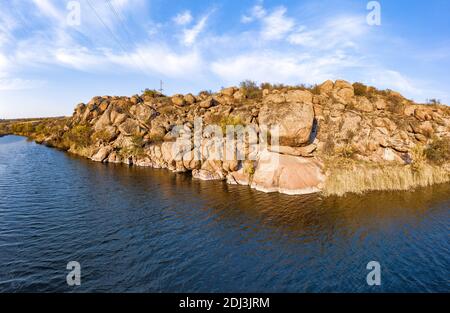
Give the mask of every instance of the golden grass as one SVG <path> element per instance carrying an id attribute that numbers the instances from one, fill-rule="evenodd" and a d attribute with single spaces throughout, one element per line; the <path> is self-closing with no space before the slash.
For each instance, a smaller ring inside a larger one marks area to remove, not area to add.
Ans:
<path id="1" fill-rule="evenodd" d="M 359 164 L 355 164 L 343 166 L 328 166 L 327 176 L 323 192 L 326 195 L 336 195 L 340 196 L 346 193 L 363 193 L 369 191 L 396 190 L 409 190 L 418 187 L 424 187 L 436 184 L 450 182 L 450 171 L 448 166 L 439 166 L 427 164 L 423 164 L 419 167 L 414 167 L 410 165 L 377 165 Z"/>

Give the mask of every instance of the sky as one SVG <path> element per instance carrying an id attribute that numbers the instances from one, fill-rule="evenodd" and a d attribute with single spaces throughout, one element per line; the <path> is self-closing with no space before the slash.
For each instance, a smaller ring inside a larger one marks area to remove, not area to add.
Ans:
<path id="1" fill-rule="evenodd" d="M 0 118 L 37 117 L 71 115 L 76 104 L 89 101 L 95 95 L 131 95 L 139 93 L 146 88 L 159 89 L 161 80 L 166 95 L 219 89 L 249 79 L 258 82 L 293 84 L 317 84 L 329 79 L 343 79 L 353 82 L 357 81 L 383 89 L 388 88 L 401 92 L 404 96 L 419 102 L 434 98 L 450 104 L 450 0 L 415 1 L 405 0 L 378 0 L 379 7 L 365 0 L 308 0 L 286 1 L 264 0 L 192 1 L 146 0 L 0 0 Z"/>

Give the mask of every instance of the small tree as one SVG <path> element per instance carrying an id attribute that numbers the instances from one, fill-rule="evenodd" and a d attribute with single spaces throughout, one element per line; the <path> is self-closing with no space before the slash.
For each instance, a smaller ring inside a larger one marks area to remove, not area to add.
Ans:
<path id="1" fill-rule="evenodd" d="M 262 96 L 262 91 L 254 81 L 248 80 L 246 80 L 242 82 L 241 81 L 240 86 L 241 90 L 246 97 L 250 99 L 254 99 L 261 98 Z"/>

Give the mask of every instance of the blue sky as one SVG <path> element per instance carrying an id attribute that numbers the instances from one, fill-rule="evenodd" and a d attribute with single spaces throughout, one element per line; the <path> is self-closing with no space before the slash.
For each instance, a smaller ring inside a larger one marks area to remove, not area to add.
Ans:
<path id="1" fill-rule="evenodd" d="M 382 88 L 394 89 L 421 103 L 429 98 L 437 98 L 448 104 L 450 99 L 450 18 L 450 0 L 425 1 L 389 0 L 381 1 L 381 25 L 369 26 L 366 21 L 368 0 L 244 1 L 90 0 L 79 0 L 80 24 L 75 26 L 70 22 L 74 12 L 65 0 L 0 0 L 0 118 L 70 115 L 76 103 L 87 102 L 95 95 L 133 95 L 146 88 L 159 88 L 159 81 L 163 80 L 166 94 L 196 92 L 206 89 L 217 90 L 223 86 L 236 85 L 244 79 L 290 84 L 304 83 L 309 84 L 319 83 L 327 79 L 343 79 L 362 82 Z"/>

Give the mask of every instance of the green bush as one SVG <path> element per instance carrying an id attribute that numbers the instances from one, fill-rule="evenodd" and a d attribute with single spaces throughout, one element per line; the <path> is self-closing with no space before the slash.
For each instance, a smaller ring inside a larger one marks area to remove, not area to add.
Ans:
<path id="1" fill-rule="evenodd" d="M 95 141 L 101 141 L 105 143 L 109 143 L 112 139 L 111 133 L 103 129 L 103 130 L 98 131 L 96 132 L 92 135 L 92 139 Z"/>
<path id="2" fill-rule="evenodd" d="M 76 147 L 78 147 L 83 148 L 89 146 L 91 144 L 91 140 L 92 130 L 90 126 L 86 125 L 77 125 L 70 130 L 64 134 L 64 139 L 69 142 L 68 143 L 68 147 L 69 146 L 74 143 Z"/>
<path id="3" fill-rule="evenodd" d="M 226 134 L 226 128 L 228 125 L 236 127 L 237 126 L 244 126 L 245 124 L 239 115 L 235 116 L 234 116 L 228 115 L 230 116 L 223 117 L 221 118 L 219 123 L 222 130 L 223 134 Z"/>
<path id="4" fill-rule="evenodd" d="M 254 81 L 248 80 L 244 80 L 246 81 L 241 82 L 239 86 L 240 86 L 241 90 L 246 98 L 253 99 L 261 98 L 262 96 L 262 91 Z"/>
<path id="5" fill-rule="evenodd" d="M 157 97 L 163 96 L 163 94 L 162 93 L 158 91 L 153 89 L 148 89 L 148 88 L 142 91 L 142 92 L 144 96 Z"/>

